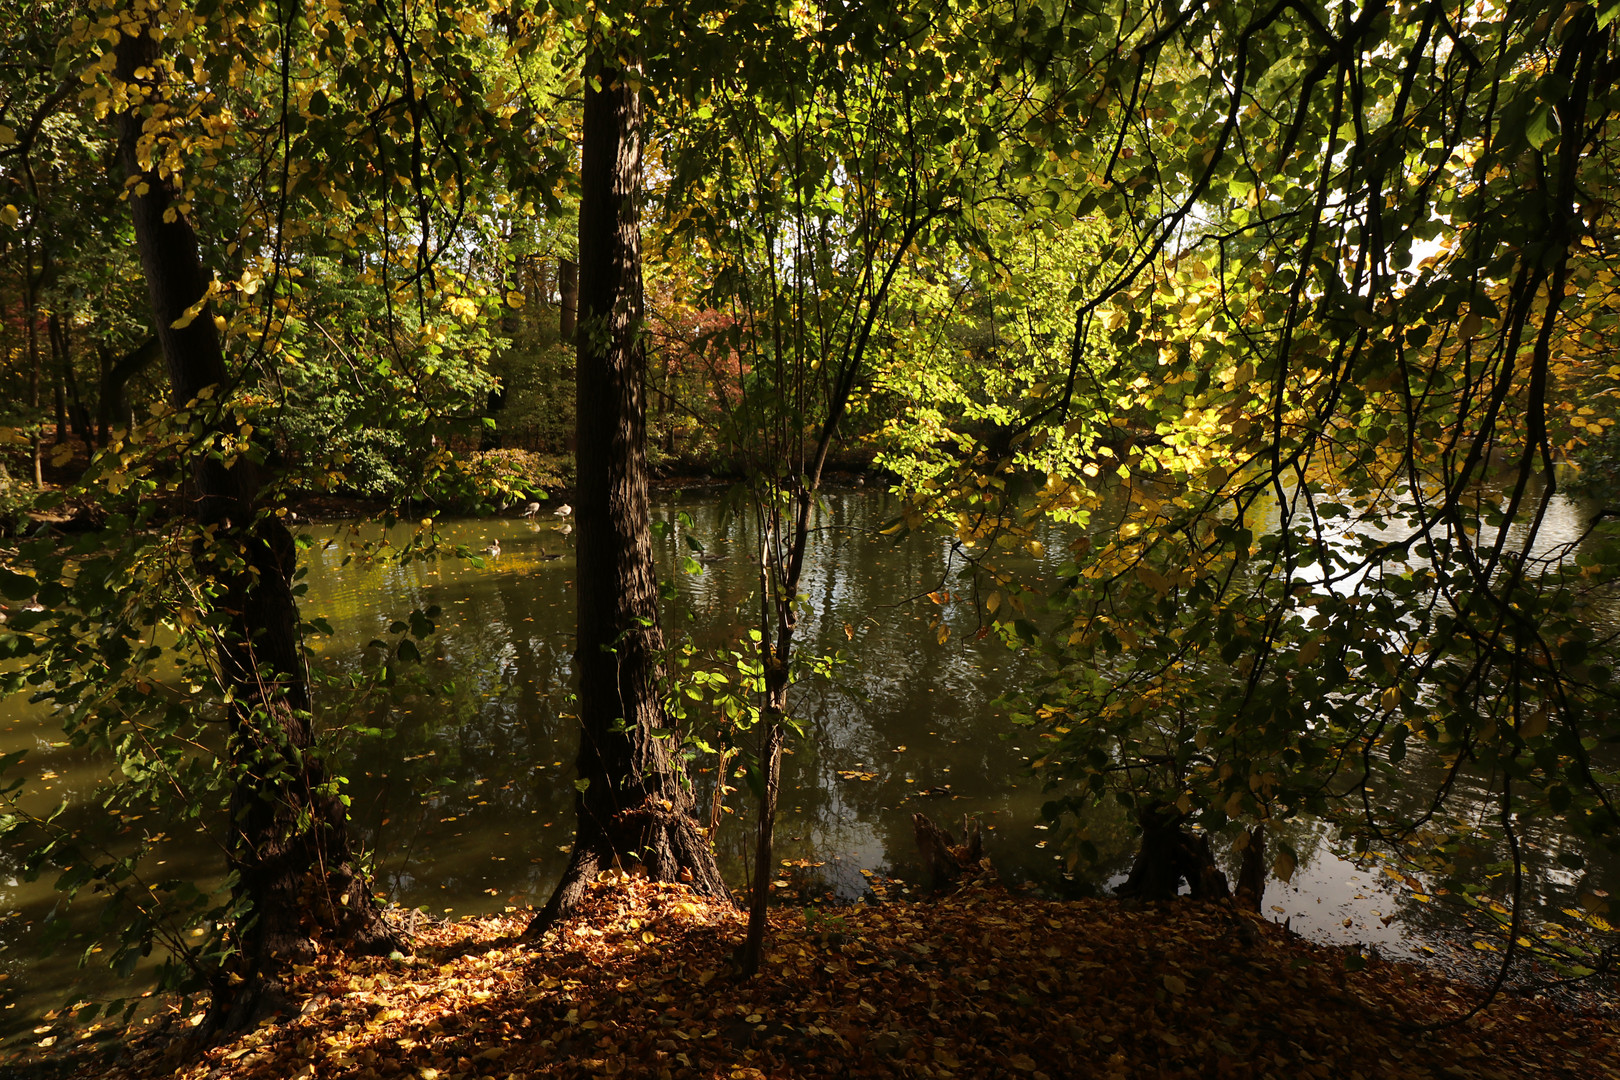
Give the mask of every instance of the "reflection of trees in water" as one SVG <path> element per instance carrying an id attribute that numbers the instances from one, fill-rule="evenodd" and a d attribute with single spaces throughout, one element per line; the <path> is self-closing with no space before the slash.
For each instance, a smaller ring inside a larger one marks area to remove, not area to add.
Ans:
<path id="1" fill-rule="evenodd" d="M 917 862 L 910 815 L 920 810 L 957 829 L 963 811 L 980 812 L 1001 831 L 990 833 L 992 853 L 1012 847 L 1004 822 L 1019 816 L 1026 831 L 1040 805 L 1036 792 L 1022 796 L 1008 782 L 1022 771 L 1028 749 L 999 739 L 994 695 L 1034 665 L 992 640 L 973 642 L 974 620 L 967 610 L 952 611 L 953 638 L 941 645 L 929 629 L 932 602 L 911 599 L 939 586 L 949 548 L 931 534 L 878 535 L 893 507 L 885 495 L 832 492 L 818 515 L 801 586 L 807 602 L 797 632 L 806 654 L 846 654 L 854 661 L 836 669 L 834 685 L 812 681 L 795 686 L 790 711 L 810 729 L 783 763 L 782 858 L 827 862 L 818 875 L 823 885 L 848 896 L 865 888 L 859 868 L 912 869 Z M 670 626 L 683 626 L 685 611 L 721 612 L 734 608 L 753 586 L 754 567 L 731 560 L 708 564 L 699 576 L 677 575 L 678 602 Z M 700 541 L 711 551 L 721 535 L 738 550 L 751 550 L 752 523 L 726 516 L 715 504 L 682 504 Z M 732 798 L 739 814 L 727 816 L 720 837 L 722 857 L 739 872 L 744 858 L 746 799 Z M 693 633 L 699 644 L 729 644 L 713 625 L 700 622 Z M 1051 855 L 1032 848 L 1039 835 L 1030 833 L 1018 850 L 1046 861 Z M 666 555 L 686 546 L 674 531 L 665 540 Z M 738 622 L 745 625 L 752 612 L 745 605 Z"/>
<path id="2" fill-rule="evenodd" d="M 1397 890 L 1403 919 L 1425 934 L 1457 931 L 1458 897 L 1464 883 L 1484 883 L 1480 898 L 1505 902 L 1511 894 L 1511 875 L 1500 872 L 1512 858 L 1498 818 L 1499 791 L 1493 790 L 1495 781 L 1464 765 L 1452 782 L 1446 816 L 1419 834 L 1423 846 L 1408 845 L 1403 858 L 1390 860 L 1393 868 L 1415 875 L 1426 885 L 1423 895 L 1443 897 L 1440 903 L 1415 900 L 1408 889 Z M 1552 818 L 1519 816 L 1516 824 L 1525 871 L 1522 884 L 1524 908 L 1538 921 L 1573 922 L 1562 914 L 1565 909 L 1581 908 L 1583 896 L 1614 894 L 1620 887 L 1620 867 L 1602 846 L 1558 830 Z M 1398 776 L 1381 777 L 1372 798 L 1392 820 L 1416 820 L 1428 811 L 1431 798 L 1452 764 L 1432 747 L 1421 743 L 1410 750 Z M 1428 845 L 1448 834 L 1462 838 L 1448 848 L 1449 874 L 1429 873 Z M 1473 920 L 1481 925 L 1491 925 L 1491 920 Z"/>
<path id="3" fill-rule="evenodd" d="M 821 861 L 843 854 L 847 862 L 821 868 L 825 883 L 858 890 L 860 865 L 901 872 L 916 863 L 910 816 L 920 810 L 955 830 L 965 810 L 984 815 L 990 852 L 1007 872 L 1062 888 L 1063 855 L 1080 829 L 1100 853 L 1096 864 L 1078 866 L 1076 892 L 1124 871 L 1135 843 L 1126 814 L 1109 804 L 1048 830 L 1034 830 L 1045 794 L 1019 777 L 1039 746 L 1036 734 L 1003 726 L 994 696 L 1036 678 L 1037 665 L 991 640 L 973 641 L 978 624 L 970 605 L 903 601 L 940 586 L 950 548 L 938 535 L 878 535 L 895 508 L 881 492 L 831 492 L 820 512 L 802 586 L 807 602 L 798 633 L 807 654 L 843 652 L 852 662 L 837 669 L 837 684 L 801 683 L 791 705 L 811 732 L 785 761 L 781 858 Z M 440 603 L 445 631 L 422 670 L 426 686 L 401 689 L 382 714 L 397 736 L 355 748 L 354 803 L 407 894 L 425 896 L 491 889 L 541 892 L 561 866 L 572 809 L 573 725 L 563 719 L 572 669 L 571 563 L 527 557 L 556 539 L 515 521 L 443 525 L 447 541 L 480 549 L 498 534 L 504 553 L 481 571 L 449 562 L 378 571 L 347 569 L 316 585 L 317 598 L 328 600 L 335 585 L 347 596 L 333 655 L 381 634 L 397 609 Z M 664 616 L 673 637 L 689 632 L 700 647 L 727 646 L 752 619 L 757 570 L 748 558 L 754 524 L 709 494 L 654 508 L 671 529 L 655 543 L 662 575 L 675 589 Z M 1531 833 L 1534 896 L 1548 910 L 1568 905 L 1577 888 L 1615 889 L 1611 861 L 1591 859 L 1602 870 L 1578 877 L 1555 862 L 1569 840 Z M 719 848 L 732 881 L 740 882 L 752 799 L 740 780 L 719 834 Z M 1395 812 L 1412 814 L 1437 765 L 1414 750 L 1408 765 L 1411 783 L 1388 793 Z M 1302 822 L 1283 831 L 1305 863 L 1333 846 L 1327 831 Z M 703 544 L 706 560 L 699 575 L 676 571 L 688 531 Z M 706 807 L 713 762 L 700 757 L 694 778 Z M 941 646 L 928 626 L 934 614 L 943 614 L 952 636 Z M 1433 906 L 1407 900 L 1414 922 L 1435 919 Z M 1483 785 L 1467 790 L 1469 805 L 1484 807 Z M 1048 536 L 1046 548 L 1060 558 L 1062 536 Z M 401 854 L 420 821 L 408 864 Z"/>
<path id="4" fill-rule="evenodd" d="M 379 884 L 410 903 L 449 895 L 465 908 L 467 896 L 494 887 L 502 896 L 538 888 L 563 862 L 543 825 L 565 820 L 571 812 L 569 725 L 561 718 L 572 671 L 571 612 L 562 563 L 543 563 L 546 573 L 518 573 L 516 557 L 502 564 L 492 559 L 484 571 L 440 562 L 438 576 L 399 570 L 414 580 L 413 604 L 442 606 L 441 631 L 418 668 L 406 668 L 388 698 L 378 704 L 370 720 L 392 737 L 362 739 L 350 753 L 351 792 L 363 834 L 379 853 Z M 556 857 L 532 861 L 536 850 Z"/>
<path id="5" fill-rule="evenodd" d="M 498 535 L 504 554 L 481 569 L 449 559 L 400 567 L 339 565 L 336 552 L 313 553 L 305 611 L 331 620 L 335 636 L 318 642 L 320 666 L 339 675 L 358 675 L 369 643 L 410 609 L 441 605 L 441 633 L 413 666 L 351 718 L 339 693 L 319 698 L 327 726 L 352 718 L 385 729 L 392 737 L 352 739 L 342 759 L 361 840 L 378 851 L 379 885 L 406 903 L 497 910 L 509 896 L 543 896 L 567 860 L 558 847 L 572 839 L 574 724 L 567 718 L 574 631 L 570 560 L 530 558 L 540 548 L 558 550 L 554 530 L 535 534 L 524 521 L 442 525 L 447 541 L 479 549 Z M 1035 829 L 1046 793 L 1020 777 L 1038 736 L 1004 724 L 993 698 L 1036 677 L 1037 665 L 990 639 L 975 642 L 976 619 L 965 603 L 943 612 L 953 634 L 942 646 L 929 629 L 932 601 L 899 602 L 939 585 L 949 547 L 930 534 L 877 535 L 893 507 L 881 493 L 832 493 L 820 515 L 802 586 L 808 602 L 799 630 L 806 654 L 844 652 L 835 685 L 807 681 L 796 689 L 791 708 L 811 731 L 785 760 L 778 858 L 828 863 L 807 877 L 848 897 L 865 889 L 860 868 L 904 873 L 917 866 L 910 816 L 920 810 L 954 831 L 966 811 L 983 815 L 988 851 L 1004 874 L 1082 893 L 1125 871 L 1135 845 L 1130 820 L 1118 807 L 1106 804 L 1045 831 Z M 755 569 L 737 552 L 752 551 L 750 521 L 725 514 L 711 500 L 681 502 L 708 554 L 727 557 L 706 563 L 698 576 L 674 572 L 683 525 L 658 542 L 660 570 L 678 594 L 666 608 L 666 625 L 715 646 L 751 619 Z M 1604 854 L 1533 824 L 1526 829 L 1527 899 L 1551 916 L 1593 890 L 1620 894 L 1620 865 Z M 49 797 L 67 796 L 71 828 L 89 828 L 101 814 L 92 797 L 102 767 L 79 749 L 38 745 L 29 761 L 60 776 Z M 0 892 L 11 917 L 0 922 L 0 967 L 21 972 L 20 954 L 57 898 L 46 880 Z M 1378 789 L 1377 798 L 1397 816 L 1417 817 L 1445 762 L 1414 742 L 1398 785 Z M 1504 858 L 1486 784 L 1464 772 L 1457 790 L 1465 816 L 1486 827 L 1461 867 L 1466 873 Z M 729 881 L 741 883 L 753 800 L 742 782 L 717 839 Z M 1378 902 L 1425 936 L 1457 924 L 1441 900 L 1425 904 L 1391 879 L 1391 896 Z M 1304 820 L 1281 827 L 1305 867 L 1337 846 L 1326 826 Z M 159 855 L 180 873 L 205 870 L 213 855 L 206 843 L 182 838 Z M 55 723 L 18 704 L 6 703 L 25 743 L 50 742 Z M 1066 884 L 1060 876 L 1079 829 L 1100 857 Z M 0 874 L 18 874 L 16 852 L 0 852 Z M 1585 872 L 1559 865 L 1560 854 L 1583 856 Z M 677 507 L 666 502 L 655 515 L 673 523 Z M 714 773 L 693 776 L 705 797 Z M 1237 861 L 1216 847 L 1229 872 Z M 1491 883 L 1499 899 L 1507 881 Z"/>

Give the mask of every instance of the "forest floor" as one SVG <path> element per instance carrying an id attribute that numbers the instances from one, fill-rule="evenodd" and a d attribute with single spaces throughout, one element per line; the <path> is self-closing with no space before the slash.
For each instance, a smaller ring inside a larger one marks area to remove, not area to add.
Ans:
<path id="1" fill-rule="evenodd" d="M 629 879 L 595 886 L 580 913 L 530 948 L 519 943 L 529 911 L 426 926 L 403 958 L 332 961 L 298 969 L 289 988 L 298 1008 L 204 1050 L 175 1035 L 199 1020 L 172 1011 L 123 1043 L 114 1061 L 84 1062 L 72 1075 L 109 1080 L 325 1080 L 339 1077 L 423 1080 L 523 1080 L 544 1077 L 905 1077 L 1057 1079 L 1086 1077 L 1473 1078 L 1521 1077 L 1620 1078 L 1620 1018 L 1611 1006 L 1573 1012 L 1505 995 L 1468 1022 L 1425 1034 L 1412 1029 L 1459 1016 L 1482 992 L 1408 965 L 1373 960 L 1365 971 L 1346 972 L 1343 952 L 1310 944 L 1270 923 L 1224 905 L 1040 901 L 981 884 L 935 902 L 872 903 L 834 909 L 773 911 L 765 971 L 744 981 L 730 959 L 745 930 L 740 911 L 694 898 L 685 888 Z"/>

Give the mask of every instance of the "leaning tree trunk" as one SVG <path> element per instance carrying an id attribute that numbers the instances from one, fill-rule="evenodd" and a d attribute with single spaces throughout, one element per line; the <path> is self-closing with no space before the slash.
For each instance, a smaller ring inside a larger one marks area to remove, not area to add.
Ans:
<path id="1" fill-rule="evenodd" d="M 99 385 L 97 427 L 97 441 L 100 446 L 108 445 L 114 423 L 122 418 L 127 424 L 130 412 L 124 389 L 133 377 L 162 355 L 162 345 L 155 335 L 115 361 L 105 346 L 101 346 L 98 353 L 99 373 Z"/>
<path id="2" fill-rule="evenodd" d="M 576 583 L 580 737 L 578 757 L 577 832 L 570 863 L 545 907 L 528 928 L 533 937 L 570 911 L 602 869 L 640 867 L 656 881 L 688 881 L 700 894 L 720 898 L 728 895 L 705 832 L 695 818 L 693 798 L 658 690 L 662 642 L 652 550 L 645 446 L 644 350 L 641 338 L 642 306 L 639 223 L 642 118 L 638 93 L 619 70 L 603 65 L 595 73 L 600 87 L 587 87 L 584 104 L 576 390 L 577 398 Z"/>
<path id="3" fill-rule="evenodd" d="M 252 1001 L 277 962 L 309 952 L 312 937 L 360 950 L 382 949 L 393 941 L 351 852 L 344 807 L 328 789 L 328 775 L 313 751 L 308 692 L 298 645 L 296 603 L 290 585 L 297 557 L 292 537 L 277 517 L 256 512 L 260 481 L 246 457 L 228 465 L 215 455 L 198 456 L 192 474 L 194 515 L 200 525 L 217 529 L 215 542 L 196 554 L 219 587 L 217 605 L 231 620 L 217 647 L 217 664 L 234 701 L 229 711 L 229 764 L 235 776 L 228 849 L 238 896 L 251 905 L 251 915 L 239 929 L 243 972 L 222 972 L 214 989 L 214 1016 L 221 1021 Z M 183 315 L 204 298 L 207 282 L 194 232 L 153 160 L 163 149 L 142 132 L 143 115 L 164 110 L 161 84 L 150 73 L 158 70 L 157 45 L 141 23 L 123 34 L 116 50 L 118 78 L 143 88 L 145 101 L 118 116 L 118 151 L 123 170 L 136 182 L 128 189 L 136 242 L 174 407 L 185 408 L 209 388 L 225 389 L 229 379 L 220 340 L 208 306 L 187 321 Z M 220 412 L 212 430 L 234 437 L 228 411 Z"/>

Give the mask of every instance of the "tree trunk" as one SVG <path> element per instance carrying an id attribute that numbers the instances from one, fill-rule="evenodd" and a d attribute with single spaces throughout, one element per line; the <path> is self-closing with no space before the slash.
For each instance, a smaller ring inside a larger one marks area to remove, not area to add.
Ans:
<path id="1" fill-rule="evenodd" d="M 559 332 L 562 341 L 566 343 L 573 340 L 576 330 L 576 315 L 579 296 L 579 265 L 572 260 L 559 259 L 559 297 L 560 301 Z"/>
<path id="2" fill-rule="evenodd" d="M 104 448 L 109 443 L 112 411 L 108 395 L 112 362 L 109 350 L 104 346 L 97 345 L 98 385 L 96 428 L 96 445 Z"/>
<path id="3" fill-rule="evenodd" d="M 754 876 L 747 933 L 740 957 L 742 975 L 749 976 L 756 974 L 763 960 L 763 947 L 774 861 L 774 827 L 780 784 L 780 766 L 784 736 L 781 706 L 774 701 L 766 710 L 765 730 L 762 742 L 761 762 L 764 772 L 764 783 L 757 826 Z M 785 699 L 785 677 L 782 685 L 772 696 Z"/>
<path id="4" fill-rule="evenodd" d="M 959 845 L 950 832 L 922 813 L 914 813 L 913 818 L 914 836 L 928 876 L 930 887 L 940 890 L 955 882 L 965 872 L 979 871 L 983 857 L 982 832 L 978 819 L 965 816 L 963 822 L 963 840 Z"/>
<path id="5" fill-rule="evenodd" d="M 36 490 L 43 490 L 44 484 L 42 469 L 42 439 L 38 414 L 40 402 L 41 362 L 37 330 L 38 313 L 37 284 L 33 267 L 33 245 L 31 235 L 25 245 L 24 296 L 25 329 L 29 367 L 29 402 L 31 417 L 30 439 L 33 480 Z"/>
<path id="6" fill-rule="evenodd" d="M 231 465 L 209 455 L 193 464 L 194 514 L 201 525 L 218 527 L 218 543 L 196 553 L 219 585 L 218 608 L 231 614 L 231 624 L 217 646 L 221 676 L 235 699 L 229 713 L 229 761 L 235 776 L 228 847 L 231 868 L 238 874 L 237 895 L 251 903 L 252 915 L 238 930 L 242 972 L 220 972 L 213 990 L 215 1022 L 243 1021 L 277 962 L 308 952 L 312 937 L 366 950 L 384 949 L 393 942 L 349 847 L 345 810 L 335 795 L 323 793 L 329 777 L 315 754 L 291 582 L 297 560 L 293 539 L 277 517 L 255 512 L 260 483 L 253 465 L 244 458 Z M 164 108 L 161 87 L 147 80 L 145 103 L 118 116 L 119 158 L 125 173 L 139 181 L 128 190 L 136 241 L 174 407 L 185 408 L 211 386 L 223 398 L 229 376 L 211 312 L 207 307 L 181 328 L 174 325 L 205 293 L 207 282 L 194 232 L 151 160 L 154 150 L 142 133 L 143 117 Z M 137 69 L 156 69 L 157 45 L 142 23 L 122 35 L 116 50 L 117 76 L 130 84 Z M 234 425 L 227 411 L 214 420 L 215 430 Z M 231 974 L 245 976 L 238 988 L 231 987 Z"/>
<path id="7" fill-rule="evenodd" d="M 68 417 L 72 431 L 85 445 L 88 454 L 94 455 L 94 442 L 87 410 L 84 405 L 72 358 L 69 320 L 53 312 L 49 323 L 53 352 L 59 358 L 59 370 L 68 395 Z"/>
<path id="8" fill-rule="evenodd" d="M 60 344 L 57 333 L 59 319 L 53 312 L 47 319 L 47 339 L 51 354 L 54 413 L 56 431 L 54 445 L 58 447 L 66 443 L 69 437 L 65 366 L 65 360 L 60 350 Z"/>
<path id="9" fill-rule="evenodd" d="M 1262 910 L 1268 870 L 1265 858 L 1265 824 L 1256 825 L 1248 831 L 1248 842 L 1242 852 L 1235 896 L 1235 901 L 1239 907 L 1257 912 Z"/>
<path id="10" fill-rule="evenodd" d="M 671 406 L 672 396 L 672 380 L 674 361 L 667 355 L 664 359 L 662 390 L 660 397 L 659 412 L 664 438 L 664 451 L 667 457 L 673 458 L 676 451 L 675 418 L 677 414 Z"/>
<path id="11" fill-rule="evenodd" d="M 535 937 L 569 911 L 601 870 L 639 866 L 656 881 L 688 881 L 699 893 L 719 899 L 728 895 L 706 835 L 695 819 L 693 796 L 658 693 L 662 645 L 652 551 L 645 451 L 644 351 L 641 340 L 642 304 L 639 225 L 641 126 L 639 94 L 614 69 L 603 66 L 595 72 L 600 86 L 585 90 L 581 200 L 579 222 L 581 320 L 577 337 L 577 567 L 576 572 L 580 739 L 578 756 L 577 831 L 571 861 L 544 909 L 528 927 Z"/>
<path id="12" fill-rule="evenodd" d="M 1212 900 L 1226 899 L 1231 895 L 1226 877 L 1217 867 L 1206 835 L 1189 833 L 1183 826 L 1184 818 L 1172 805 L 1156 804 L 1139 810 L 1142 839 L 1138 854 L 1127 879 L 1116 891 L 1117 895 L 1145 900 L 1167 901 L 1175 898 L 1183 881 L 1188 884 L 1193 899 Z"/>
<path id="13" fill-rule="evenodd" d="M 98 405 L 97 434 L 99 445 L 107 446 L 113 423 L 121 419 L 127 421 L 129 410 L 125 395 L 125 388 L 130 380 L 149 364 L 162 356 L 163 352 L 159 339 L 155 335 L 115 361 L 105 346 L 100 347 L 98 353 L 100 384 Z"/>

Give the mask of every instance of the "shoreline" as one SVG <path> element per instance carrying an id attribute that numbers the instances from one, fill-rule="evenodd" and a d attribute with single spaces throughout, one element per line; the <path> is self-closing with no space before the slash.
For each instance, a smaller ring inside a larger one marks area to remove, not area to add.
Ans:
<path id="1" fill-rule="evenodd" d="M 39 1052 L 13 1057 L 7 1075 L 101 1077 L 111 1080 L 254 1080 L 273 1077 L 418 1078 L 601 1076 L 712 1077 L 1018 1077 L 1053 1080 L 1066 1076 L 1444 1076 L 1460 1064 L 1477 1076 L 1620 1078 L 1620 1026 L 1613 1005 L 1584 1012 L 1504 993 L 1470 1022 L 1421 1035 L 1405 1028 L 1457 1017 L 1480 997 L 1472 988 L 1404 963 L 1373 959 L 1364 971 L 1346 971 L 1342 955 L 1222 903 L 1035 900 L 980 882 L 937 900 L 772 911 L 767 966 L 758 979 L 742 981 L 728 959 L 744 928 L 741 911 L 696 899 L 683 887 L 622 878 L 594 886 L 580 913 L 529 948 L 517 941 L 531 913 L 522 911 L 426 926 L 409 956 L 388 960 L 324 957 L 290 979 L 288 1014 L 203 1049 L 184 1040 L 191 1018 L 173 1010 L 115 1046 L 73 1063 Z"/>

